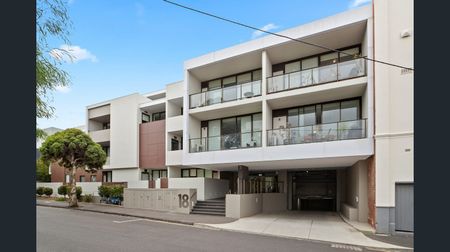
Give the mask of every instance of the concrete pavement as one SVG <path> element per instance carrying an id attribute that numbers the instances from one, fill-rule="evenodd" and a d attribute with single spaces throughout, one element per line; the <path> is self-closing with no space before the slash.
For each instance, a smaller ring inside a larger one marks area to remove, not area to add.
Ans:
<path id="1" fill-rule="evenodd" d="M 113 214 L 131 217 L 142 218 L 169 222 L 189 225 L 193 225 L 196 223 L 208 223 L 212 224 L 225 223 L 231 222 L 236 220 L 236 219 L 219 216 L 202 215 L 173 213 L 172 212 L 158 211 L 143 209 L 137 209 L 125 208 L 121 206 L 79 202 L 79 207 L 74 210 L 95 212 L 107 214 Z M 61 208 L 67 208 L 68 204 L 67 202 L 61 202 L 50 200 L 37 200 L 36 203 L 39 206 L 43 206 Z"/>
<path id="2" fill-rule="evenodd" d="M 387 243 L 375 240 L 368 237 L 350 225 L 343 221 L 337 213 L 331 212 L 325 212 L 287 211 L 282 213 L 270 214 L 260 214 L 240 219 L 231 223 L 217 224 L 203 224 L 206 226 L 217 228 L 221 230 L 230 230 L 256 234 L 261 234 L 310 240 L 327 241 L 374 248 L 407 249 L 409 248 Z"/>
<path id="3" fill-rule="evenodd" d="M 89 212 L 82 212 L 75 210 L 37 206 L 37 251 L 55 251 L 62 252 L 85 251 L 105 251 L 109 252 L 120 251 L 174 251 L 178 252 L 203 251 L 231 251 L 235 252 L 246 251 L 306 251 L 321 251 L 325 252 L 338 251 L 375 251 L 366 248 L 332 243 L 327 243 L 283 238 L 224 231 L 211 230 L 187 225 L 165 223 L 108 214 Z"/>

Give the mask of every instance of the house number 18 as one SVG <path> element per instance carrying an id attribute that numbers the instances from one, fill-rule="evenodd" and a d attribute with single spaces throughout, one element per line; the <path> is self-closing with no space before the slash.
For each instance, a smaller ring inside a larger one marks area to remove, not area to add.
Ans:
<path id="1" fill-rule="evenodd" d="M 184 207 L 182 208 L 187 208 L 189 205 L 189 200 L 188 202 L 189 196 L 186 194 L 178 194 L 179 202 L 179 206 L 180 208 Z"/>

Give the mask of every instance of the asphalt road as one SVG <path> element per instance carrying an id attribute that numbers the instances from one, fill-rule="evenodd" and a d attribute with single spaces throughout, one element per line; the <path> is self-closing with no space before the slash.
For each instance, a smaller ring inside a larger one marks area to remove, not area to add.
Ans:
<path id="1" fill-rule="evenodd" d="M 215 230 L 183 225 L 172 224 L 119 216 L 73 210 L 44 207 L 37 207 L 37 251 L 55 252 L 72 251 L 168 251 L 184 252 L 193 251 L 225 251 L 229 252 L 248 251 L 303 251 L 374 251 L 355 246 L 344 246 L 337 244 L 299 240 Z"/>

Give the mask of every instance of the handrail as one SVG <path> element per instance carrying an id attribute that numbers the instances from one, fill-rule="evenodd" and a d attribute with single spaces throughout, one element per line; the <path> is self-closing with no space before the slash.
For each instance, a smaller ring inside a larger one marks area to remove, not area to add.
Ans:
<path id="1" fill-rule="evenodd" d="M 355 139 L 359 139 L 367 137 L 367 131 L 366 129 L 367 119 L 360 119 L 358 120 L 353 120 L 328 123 L 287 128 L 271 129 L 267 130 L 267 146 L 273 146 L 309 143 Z"/>
<path id="2" fill-rule="evenodd" d="M 192 108 L 202 107 L 226 102 L 233 101 L 250 98 L 258 96 L 261 96 L 261 80 L 257 80 L 231 86 L 200 92 L 189 95 L 189 107 Z"/>
<path id="3" fill-rule="evenodd" d="M 236 149 L 248 148 L 261 147 L 262 131 L 252 131 L 254 132 L 249 132 L 235 133 L 223 135 L 206 137 L 196 138 L 191 138 L 189 141 L 189 152 L 200 152 L 221 150 Z M 214 146 L 210 145 L 212 139 L 217 140 L 213 142 Z M 243 147 L 243 143 L 245 144 Z"/>
<path id="4" fill-rule="evenodd" d="M 267 94 L 300 88 L 308 86 L 348 79 L 364 76 L 366 75 L 366 63 L 364 59 L 360 57 L 352 60 L 340 62 L 334 64 L 312 68 L 293 72 L 281 75 L 267 77 Z M 276 79 L 277 83 L 273 84 Z"/>

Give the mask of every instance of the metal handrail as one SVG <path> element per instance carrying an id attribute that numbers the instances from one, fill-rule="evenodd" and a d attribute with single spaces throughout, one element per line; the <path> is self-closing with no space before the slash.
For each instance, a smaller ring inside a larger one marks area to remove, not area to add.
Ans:
<path id="1" fill-rule="evenodd" d="M 250 98 L 258 96 L 261 96 L 262 91 L 261 88 L 261 80 L 255 80 L 257 81 L 252 81 L 235 85 L 207 91 L 195 93 L 189 95 L 189 107 L 192 108 L 202 107 L 226 102 L 233 101 Z M 211 99 L 207 99 L 207 94 L 213 93 L 220 92 L 220 102 L 215 102 L 211 103 L 207 102 Z M 224 99 L 224 91 L 233 90 L 234 88 L 236 91 L 234 99 Z M 192 97 L 199 96 L 200 101 L 198 105 L 193 106 L 192 101 Z M 251 92 L 242 93 L 243 86 L 249 86 Z M 254 85 L 258 85 L 259 92 L 257 89 L 254 89 Z"/>
<path id="2" fill-rule="evenodd" d="M 319 124 L 287 128 L 271 129 L 267 130 L 267 146 L 273 146 L 308 143 L 345 140 L 367 138 L 367 119 L 360 119 L 356 120 L 343 121 L 331 123 Z M 358 128 L 346 128 L 344 124 L 355 122 Z M 327 126 L 335 126 L 336 127 L 328 128 L 327 130 Z M 278 131 L 279 135 L 273 133 Z M 298 133 L 293 134 L 292 132 L 298 132 Z M 336 134 L 332 133 L 336 130 Z M 303 131 L 303 136 L 300 132 Z M 325 127 L 325 129 L 321 129 Z"/>
<path id="3" fill-rule="evenodd" d="M 281 75 L 267 77 L 267 94 L 283 91 L 295 89 L 307 86 L 322 84 L 326 83 L 354 78 L 364 76 L 366 75 L 366 61 L 361 57 L 352 60 L 340 62 L 334 64 L 312 68 L 293 72 Z M 274 78 L 282 78 L 282 86 L 283 86 L 280 90 L 276 89 L 274 85 L 272 85 L 274 90 L 271 91 L 270 84 Z M 323 76 L 327 77 L 331 77 L 332 79 L 321 80 L 321 70 L 330 70 L 331 69 L 333 74 Z M 300 79 L 295 84 L 291 84 L 292 76 L 296 76 L 295 78 Z M 345 74 L 348 64 L 353 66 L 347 74 Z M 311 75 L 307 78 L 303 77 L 306 75 Z"/>
<path id="4" fill-rule="evenodd" d="M 250 148 L 261 147 L 262 131 L 252 131 L 254 132 L 249 132 L 235 133 L 217 136 L 204 137 L 198 138 L 191 138 L 189 141 L 189 152 L 202 152 L 209 151 L 224 150 L 235 149 Z M 217 139 L 220 137 L 219 148 L 211 150 L 209 145 L 208 147 L 208 139 Z M 236 141 L 231 141 L 232 146 L 229 148 L 223 148 L 224 142 L 228 137 L 234 137 Z M 245 145 L 247 146 L 242 147 L 242 135 L 250 135 L 250 142 Z M 201 143 L 196 146 L 198 150 L 193 151 L 192 145 L 193 141 L 198 141 Z"/>

